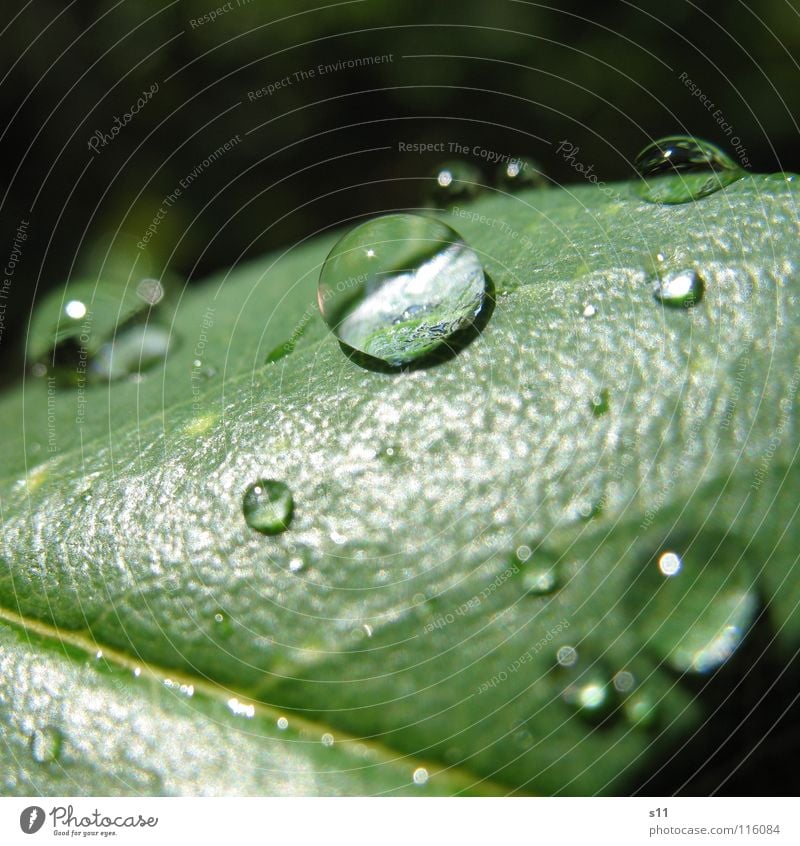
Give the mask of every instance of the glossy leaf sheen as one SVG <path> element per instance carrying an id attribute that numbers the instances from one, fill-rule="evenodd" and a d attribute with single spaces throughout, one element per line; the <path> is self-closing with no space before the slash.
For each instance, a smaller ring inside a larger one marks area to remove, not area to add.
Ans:
<path id="1" fill-rule="evenodd" d="M 407 373 L 374 373 L 345 356 L 315 310 L 318 271 L 334 240 L 326 237 L 237 270 L 186 293 L 175 319 L 184 344 L 141 381 L 87 389 L 78 432 L 76 392 L 59 388 L 48 430 L 46 385 L 30 384 L 0 402 L 4 430 L 0 602 L 9 620 L 39 621 L 152 667 L 156 675 L 198 680 L 191 699 L 126 673 L 109 676 L 59 646 L 56 634 L 33 640 L 7 629 L 0 640 L 0 716 L 6 740 L 0 751 L 8 792 L 170 793 L 613 792 L 656 762 L 703 714 L 630 619 L 624 598 L 640 570 L 680 527 L 682 537 L 710 527 L 749 542 L 760 594 L 785 645 L 798 642 L 793 497 L 779 495 L 800 485 L 794 459 L 797 430 L 790 376 L 798 369 L 796 194 L 794 184 L 750 176 L 697 203 L 668 207 L 642 202 L 634 185 L 579 187 L 496 196 L 439 214 L 477 250 L 498 294 L 494 313 L 479 337 L 448 362 Z M 556 650 L 567 643 L 611 675 L 634 661 L 661 716 L 658 733 L 613 712 L 599 730 L 564 699 L 564 679 L 554 669 Z M 241 516 L 242 490 L 255 478 L 284 479 L 297 507 L 289 532 L 270 538 L 251 531 Z M 649 275 L 657 252 L 671 268 L 695 267 L 706 283 L 704 298 L 690 310 L 668 309 L 654 300 Z M 550 595 L 532 596 L 510 563 L 519 544 L 542 545 L 559 568 L 561 587 Z M 279 714 L 308 719 L 314 731 L 361 738 L 374 767 L 365 778 L 354 744 L 291 744 L 273 728 Z M 62 734 L 59 763 L 35 764 L 29 737 L 43 722 Z M 230 697 L 262 703 L 252 718 L 236 715 L 226 703 Z M 596 416 L 590 401 L 601 385 L 608 393 L 608 412 Z M 195 380 L 198 357 L 219 376 Z M 412 774 L 422 765 L 431 775 L 424 786 L 413 785 Z M 283 344 L 292 351 L 266 365 L 267 354 Z M 154 775 L 130 782 L 130 764 Z"/>

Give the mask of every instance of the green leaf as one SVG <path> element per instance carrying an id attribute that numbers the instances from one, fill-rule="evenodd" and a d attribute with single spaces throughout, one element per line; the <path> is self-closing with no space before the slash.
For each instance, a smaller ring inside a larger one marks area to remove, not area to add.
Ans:
<path id="1" fill-rule="evenodd" d="M 73 387 L 31 380 L 0 403 L 6 436 L 0 493 L 4 523 L 0 592 L 5 619 L 37 639 L 4 635 L 1 692 L 13 793 L 65 792 L 63 778 L 85 792 L 223 792 L 231 790 L 228 760 L 247 760 L 241 792 L 413 792 L 412 773 L 422 766 L 431 776 L 424 790 L 541 793 L 617 793 L 660 762 L 705 715 L 691 685 L 662 657 L 687 623 L 687 603 L 673 619 L 644 577 L 660 550 L 679 547 L 699 582 L 721 539 L 738 550 L 772 626 L 788 649 L 800 639 L 793 498 L 783 494 L 796 488 L 797 305 L 796 186 L 790 178 L 748 177 L 693 204 L 666 206 L 642 202 L 633 183 L 490 196 L 440 215 L 479 253 L 496 292 L 496 306 L 481 334 L 451 359 L 408 372 L 376 373 L 344 354 L 317 314 L 315 282 L 334 237 L 319 238 L 186 291 L 174 313 L 174 346 L 165 365 L 135 381 Z M 41 721 L 67 701 L 90 701 L 95 690 L 117 714 L 114 743 L 80 745 L 75 723 L 61 725 L 64 767 L 35 768 L 20 752 Z M 283 480 L 291 490 L 295 510 L 288 532 L 270 537 L 250 530 L 242 515 L 242 493 L 256 479 Z M 217 762 L 189 777 L 174 754 L 153 765 L 159 781 L 139 787 L 119 780 L 133 749 L 158 748 L 161 736 L 191 737 Z M 690 270 L 703 277 L 705 295 L 689 309 L 669 308 L 652 297 L 653 275 Z M 57 647 L 61 637 L 98 648 L 124 673 L 110 677 Z M 130 661 L 196 688 L 191 700 L 130 676 Z M 315 743 L 287 746 L 274 732 L 275 714 L 307 724 Z M 557 569 L 560 587 L 551 592 L 532 590 L 528 569 Z M 351 742 L 379 755 L 366 777 L 347 751 Z M 225 702 L 258 702 L 252 721 L 232 714 Z M 556 664 L 562 646 L 578 650 L 575 668 Z M 55 679 L 34 693 L 27 666 Z M 315 744 L 320 732 L 349 739 L 324 750 Z M 623 670 L 636 684 L 617 693 L 610 681 Z M 125 708 L 142 716 L 128 732 Z M 727 588 L 715 570 L 713 595 Z M 246 736 L 253 756 L 236 754 Z"/>

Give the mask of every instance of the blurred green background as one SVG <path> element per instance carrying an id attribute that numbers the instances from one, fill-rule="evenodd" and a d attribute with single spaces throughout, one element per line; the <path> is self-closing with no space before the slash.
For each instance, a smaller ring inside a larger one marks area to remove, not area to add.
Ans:
<path id="1" fill-rule="evenodd" d="M 737 136 L 752 170 L 797 170 L 800 30 L 797 1 L 769 0 L 748 3 L 562 2 L 557 7 L 516 1 L 358 0 L 321 6 L 304 0 L 183 0 L 171 3 L 34 0 L 26 5 L 5 5 L 0 23 L 0 96 L 2 100 L 2 257 L 11 255 L 20 221 L 30 221 L 6 300 L 5 329 L 0 340 L 5 382 L 20 375 L 27 319 L 35 298 L 81 272 L 97 273 L 110 249 L 141 271 L 160 276 L 166 267 L 188 282 L 364 214 L 420 204 L 431 168 L 447 154 L 401 152 L 400 143 L 461 144 L 488 175 L 492 169 L 472 148 L 504 154 L 528 154 L 539 160 L 555 183 L 581 179 L 555 148 L 564 139 L 581 149 L 575 158 L 606 180 L 629 178 L 635 153 L 653 137 L 687 131 L 730 147 Z M 171 193 L 173 197 L 141 250 L 138 246 Z M 686 80 L 696 85 L 715 109 L 703 104 Z M 153 92 L 135 115 L 131 110 L 145 91 Z"/>

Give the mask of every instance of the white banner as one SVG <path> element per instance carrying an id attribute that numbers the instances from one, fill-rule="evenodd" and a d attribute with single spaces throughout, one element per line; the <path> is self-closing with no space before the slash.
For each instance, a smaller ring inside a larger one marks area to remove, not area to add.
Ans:
<path id="1" fill-rule="evenodd" d="M 328 846 L 404 846 L 419 843 L 487 844 L 496 843 L 639 846 L 646 843 L 793 844 L 800 842 L 797 799 L 757 798 L 683 798 L 679 799 L 615 798 L 428 798 L 303 798 L 287 799 L 195 798 L 175 799 L 143 798 L 0 798 L 0 844 L 29 844 L 91 838 L 119 843 L 170 844 L 232 843 L 235 837 L 243 841 L 294 846 L 316 843 Z"/>

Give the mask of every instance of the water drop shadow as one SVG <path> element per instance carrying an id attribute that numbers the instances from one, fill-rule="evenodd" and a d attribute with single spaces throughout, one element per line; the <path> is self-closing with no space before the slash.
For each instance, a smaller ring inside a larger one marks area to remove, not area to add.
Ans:
<path id="1" fill-rule="evenodd" d="M 454 333 L 435 350 L 423 357 L 401 365 L 394 365 L 347 346 L 344 342 L 339 341 L 340 348 L 348 359 L 362 368 L 374 372 L 386 374 L 394 374 L 407 373 L 430 369 L 449 362 L 474 341 L 484 330 L 492 316 L 496 303 L 495 286 L 490 276 L 484 272 L 485 288 L 483 305 L 470 325 Z"/>

